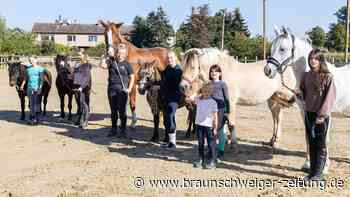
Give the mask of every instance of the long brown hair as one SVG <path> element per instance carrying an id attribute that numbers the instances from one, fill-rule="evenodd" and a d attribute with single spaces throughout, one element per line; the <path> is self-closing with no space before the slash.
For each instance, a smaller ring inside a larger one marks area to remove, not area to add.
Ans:
<path id="1" fill-rule="evenodd" d="M 322 73 L 330 73 L 328 67 L 326 63 L 326 60 L 324 55 L 320 49 L 316 49 L 312 50 L 309 54 L 308 59 L 308 64 L 311 70 L 312 70 L 311 63 L 310 64 L 311 58 L 313 58 L 317 59 L 320 63 L 320 68 L 319 72 Z"/>
<path id="2" fill-rule="evenodd" d="M 214 71 L 221 73 L 220 74 L 220 75 L 219 79 L 222 80 L 222 71 L 219 65 L 215 64 L 211 66 L 209 70 L 209 80 L 213 80 L 213 78 L 211 76 L 211 72 Z"/>

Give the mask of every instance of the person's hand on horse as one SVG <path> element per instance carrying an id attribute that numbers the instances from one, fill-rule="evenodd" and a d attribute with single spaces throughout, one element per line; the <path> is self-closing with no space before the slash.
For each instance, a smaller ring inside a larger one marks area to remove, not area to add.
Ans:
<path id="1" fill-rule="evenodd" d="M 217 133 L 217 128 L 213 128 L 213 133 L 214 137 L 216 137 L 218 132 Z"/>
<path id="2" fill-rule="evenodd" d="M 297 90 L 294 90 L 295 97 L 300 100 L 304 99 L 302 98 L 302 94 L 300 90 L 299 89 L 295 89 Z"/>

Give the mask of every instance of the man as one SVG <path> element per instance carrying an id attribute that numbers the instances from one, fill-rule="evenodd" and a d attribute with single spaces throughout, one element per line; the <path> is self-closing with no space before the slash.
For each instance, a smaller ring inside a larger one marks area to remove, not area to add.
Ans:
<path id="1" fill-rule="evenodd" d="M 126 123 L 127 119 L 126 112 L 126 106 L 127 102 L 128 94 L 132 90 L 134 83 L 134 72 L 132 66 L 126 61 L 127 55 L 127 45 L 123 43 L 117 44 L 117 51 L 109 51 L 109 55 L 110 57 L 107 61 L 107 66 L 102 64 L 100 66 L 105 69 L 108 69 L 109 76 L 108 79 L 108 96 L 110 107 L 111 112 L 112 128 L 108 135 L 110 137 L 118 135 L 117 137 L 126 137 Z M 118 133 L 117 122 L 118 118 L 120 118 L 121 125 L 120 126 L 120 130 Z M 115 56 L 117 57 L 115 60 Z"/>

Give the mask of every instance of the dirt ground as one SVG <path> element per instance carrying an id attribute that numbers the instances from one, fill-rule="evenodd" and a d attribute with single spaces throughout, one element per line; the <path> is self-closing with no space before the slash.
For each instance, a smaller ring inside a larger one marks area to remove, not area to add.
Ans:
<path id="1" fill-rule="evenodd" d="M 239 144 L 236 149 L 228 149 L 223 160 L 219 162 L 215 170 L 194 169 L 192 163 L 197 157 L 196 139 L 184 139 L 186 124 L 186 112 L 183 108 L 177 113 L 178 133 L 178 147 L 176 151 L 162 150 L 157 143 L 149 142 L 153 129 L 152 117 L 144 96 L 137 96 L 138 126 L 135 131 L 129 130 L 129 139 L 122 139 L 106 137 L 110 124 L 108 103 L 106 93 L 107 72 L 94 67 L 93 72 L 93 88 L 95 92 L 91 97 L 92 114 L 90 124 L 86 130 L 79 129 L 66 120 L 58 117 L 59 101 L 55 85 L 53 86 L 49 99 L 48 108 L 49 112 L 42 125 L 33 127 L 19 120 L 19 101 L 14 88 L 9 87 L 8 82 L 7 70 L 0 70 L 0 96 L 0 196 L 57 196 L 62 197 L 85 196 L 246 196 L 350 196 L 350 143 L 349 120 L 345 119 L 333 118 L 333 126 L 329 148 L 331 160 L 331 166 L 326 185 L 305 186 L 298 180 L 306 175 L 300 169 L 305 157 L 305 141 L 302 121 L 296 108 L 285 109 L 283 131 L 279 149 L 273 149 L 262 142 L 268 142 L 272 135 L 272 118 L 266 104 L 253 107 L 239 106 L 238 111 L 238 132 Z M 248 184 L 238 185 L 243 182 Z"/>

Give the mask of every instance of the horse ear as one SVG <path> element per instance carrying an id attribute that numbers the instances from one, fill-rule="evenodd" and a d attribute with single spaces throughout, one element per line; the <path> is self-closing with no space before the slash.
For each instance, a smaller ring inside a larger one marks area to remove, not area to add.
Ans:
<path id="1" fill-rule="evenodd" d="M 121 23 L 117 23 L 114 25 L 118 28 L 120 27 L 125 23 L 122 22 Z"/>
<path id="2" fill-rule="evenodd" d="M 283 26 L 282 25 L 282 29 L 281 29 L 283 34 L 286 35 L 288 35 L 288 33 L 287 29 Z"/>
<path id="3" fill-rule="evenodd" d="M 103 25 L 101 26 L 105 27 L 108 25 L 102 20 L 98 20 L 97 23 L 97 25 Z"/>
<path id="4" fill-rule="evenodd" d="M 275 24 L 274 29 L 276 36 L 277 37 L 282 34 L 281 33 L 281 32 L 279 28 L 278 28 Z"/>

